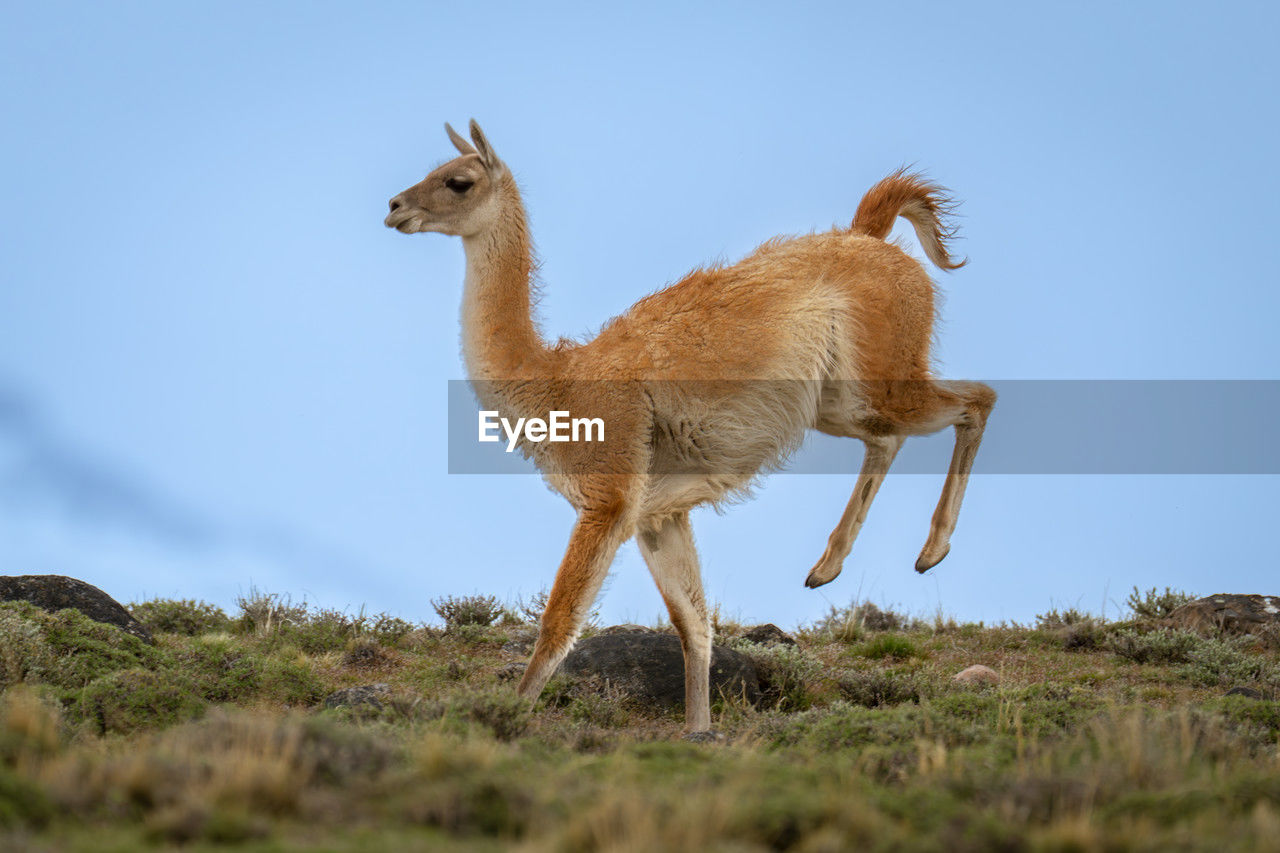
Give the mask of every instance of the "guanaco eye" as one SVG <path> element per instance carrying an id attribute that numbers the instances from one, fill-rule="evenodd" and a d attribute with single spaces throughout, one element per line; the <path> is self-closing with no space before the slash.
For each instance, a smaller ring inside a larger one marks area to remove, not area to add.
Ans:
<path id="1" fill-rule="evenodd" d="M 445 181 L 445 186 L 452 191 L 459 194 L 464 193 L 473 186 L 474 181 L 460 178 L 447 178 Z"/>

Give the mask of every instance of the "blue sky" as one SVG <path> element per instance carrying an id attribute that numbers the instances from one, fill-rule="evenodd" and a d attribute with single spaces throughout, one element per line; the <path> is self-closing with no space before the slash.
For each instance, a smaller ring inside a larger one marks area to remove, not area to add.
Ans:
<path id="1" fill-rule="evenodd" d="M 1268 4 L 875 4 L 761 5 L 382 4 L 27 4 L 7 10 L 0 38 L 3 179 L 0 266 L 0 572 L 76 574 L 127 600 L 159 594 L 230 603 L 252 584 L 319 603 L 431 619 L 430 597 L 484 592 L 511 599 L 550 584 L 573 516 L 535 477 L 447 475 L 446 383 L 463 378 L 457 321 L 464 259 L 459 241 L 431 234 L 407 238 L 381 226 L 387 200 L 452 154 L 441 124 L 476 117 L 522 184 L 542 262 L 541 324 L 549 336 L 580 336 L 697 264 L 740 257 L 765 238 L 846 222 L 869 185 L 904 162 L 925 169 L 961 198 L 964 270 L 937 277 L 946 293 L 937 354 L 944 375 L 980 379 L 1280 379 L 1273 244 L 1277 222 L 1275 6 Z M 963 619 L 1026 620 L 1054 605 L 1115 613 L 1129 588 L 1172 585 L 1196 592 L 1273 592 L 1267 535 L 1277 506 L 1275 476 L 986 474 L 972 481 L 949 558 L 923 578 L 912 572 L 942 476 L 896 475 L 883 488 L 841 578 L 816 592 L 801 586 L 851 491 L 854 477 L 779 474 L 744 505 L 694 516 L 708 592 L 729 615 L 792 626 L 860 596 L 913 613 L 947 612 Z M 622 550 L 600 606 L 607 621 L 655 619 L 663 608 L 633 545 Z M 1180 425 L 1063 406 L 1084 444 L 1147 431 L 1178 440 Z M 1226 439 L 1198 419 L 1184 437 L 1189 448 Z"/>

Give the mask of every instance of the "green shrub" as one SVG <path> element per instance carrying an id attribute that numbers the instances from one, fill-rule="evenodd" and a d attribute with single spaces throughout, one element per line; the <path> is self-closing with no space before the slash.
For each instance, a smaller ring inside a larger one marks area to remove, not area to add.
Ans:
<path id="1" fill-rule="evenodd" d="M 995 722 L 1000 712 L 1000 697 L 993 692 L 985 692 L 981 693 L 966 691 L 942 695 L 932 699 L 928 710 L 939 717 L 970 722 L 977 722 L 989 725 Z"/>
<path id="2" fill-rule="evenodd" d="M 54 656 L 41 631 L 40 625 L 13 607 L 2 607 L 0 611 L 0 689 L 31 679 L 39 680 L 53 668 Z"/>
<path id="3" fill-rule="evenodd" d="M 291 705 L 310 705 L 322 700 L 326 693 L 325 685 L 310 667 L 302 661 L 285 659 L 277 656 L 271 656 L 264 659 L 261 679 L 260 698 Z"/>
<path id="4" fill-rule="evenodd" d="M 1037 616 L 1035 630 L 1055 643 L 1068 650 L 1077 651 L 1090 651 L 1101 647 L 1105 644 L 1107 635 L 1104 621 L 1073 608 L 1059 612 L 1056 608 Z"/>
<path id="5" fill-rule="evenodd" d="M 868 632 L 899 630 L 907 627 L 912 623 L 909 618 L 891 610 L 883 610 L 870 602 L 860 602 L 841 607 L 832 606 L 825 616 L 802 631 L 817 640 L 852 643 L 862 640 Z"/>
<path id="6" fill-rule="evenodd" d="M 187 636 L 193 636 L 204 633 L 229 630 L 232 621 L 221 608 L 209 603 L 192 599 L 177 600 L 169 599 L 153 599 L 145 602 L 131 604 L 128 609 L 135 619 L 154 633 L 169 633 Z"/>
<path id="7" fill-rule="evenodd" d="M 268 654 L 241 641 L 212 639 L 198 640 L 175 654 L 176 662 L 171 677 L 184 684 L 196 695 L 209 702 L 247 704 L 267 700 L 292 705 L 316 703 L 324 696 L 324 686 L 309 666 L 284 649 Z"/>
<path id="8" fill-rule="evenodd" d="M 575 721 L 605 728 L 618 728 L 626 725 L 630 715 L 626 706 L 626 700 L 623 694 L 606 688 L 602 691 L 590 690 L 577 690 L 567 709 L 568 716 Z"/>
<path id="9" fill-rule="evenodd" d="M 521 599 L 516 602 L 516 611 L 526 621 L 538 624 L 546 607 L 549 594 L 545 588 L 532 596 L 528 602 Z"/>
<path id="10" fill-rule="evenodd" d="M 517 738 L 527 730 L 531 717 L 531 708 L 528 702 L 513 691 L 505 689 L 492 689 L 479 691 L 467 691 L 454 696 L 447 709 L 449 714 L 476 722 L 488 728 L 498 740 L 508 741 Z"/>
<path id="11" fill-rule="evenodd" d="M 414 630 L 413 624 L 385 613 L 382 613 L 372 619 L 368 629 L 368 634 L 383 645 L 395 645 Z"/>
<path id="12" fill-rule="evenodd" d="M 1241 641 L 1212 638 L 1201 638 L 1199 642 L 1186 654 L 1186 663 L 1177 669 L 1178 675 L 1194 683 L 1210 685 L 1225 685 L 1246 682 L 1268 682 L 1276 680 L 1277 667 L 1264 657 L 1245 651 L 1241 646 Z"/>
<path id="13" fill-rule="evenodd" d="M 1064 626 L 1056 632 L 1057 639 L 1064 648 L 1071 651 L 1091 651 L 1102 647 L 1106 643 L 1107 633 L 1105 628 L 1100 622 L 1092 621 L 1088 621 Z"/>
<path id="14" fill-rule="evenodd" d="M 872 747 L 883 748 L 884 770 L 894 777 L 902 770 L 902 760 L 913 767 L 920 748 L 978 746 L 987 751 L 982 763 L 1012 762 L 1017 756 L 1011 736 L 1020 731 L 1024 737 L 1049 737 L 1078 728 L 1084 721 L 1097 714 L 1101 704 L 1083 691 L 1066 688 L 1050 688 L 1039 685 L 1012 693 L 962 691 L 922 697 L 920 704 L 907 701 L 870 708 L 861 707 L 842 699 L 828 705 L 793 714 L 760 714 L 752 733 L 775 746 L 807 746 L 824 753 L 835 749 Z"/>
<path id="15" fill-rule="evenodd" d="M 763 701 L 768 705 L 779 709 L 792 710 L 807 708 L 811 703 L 811 688 L 823 673 L 822 664 L 796 645 L 777 645 L 757 644 L 744 641 L 732 642 L 733 647 L 751 659 L 755 666 L 759 680 Z"/>
<path id="16" fill-rule="evenodd" d="M 1107 647 L 1118 656 L 1140 663 L 1155 663 L 1159 664 L 1186 663 L 1192 651 L 1203 640 L 1197 634 L 1183 631 L 1165 630 L 1141 632 L 1128 627 L 1111 632 L 1107 639 Z"/>
<path id="17" fill-rule="evenodd" d="M 855 648 L 852 652 L 858 656 L 870 659 L 905 659 L 922 656 L 922 652 L 911 639 L 905 636 L 889 634 L 884 634 L 876 637 Z"/>
<path id="18" fill-rule="evenodd" d="M 499 628 L 477 624 L 463 624 L 447 629 L 447 633 L 452 637 L 466 644 L 485 644 L 500 646 L 508 641 L 508 637 Z"/>
<path id="19" fill-rule="evenodd" d="M 873 603 L 869 602 L 864 602 L 854 610 L 854 614 L 867 631 L 883 631 L 898 630 L 906 628 L 912 623 L 910 618 L 891 610 L 883 610 Z"/>
<path id="20" fill-rule="evenodd" d="M 876 744 L 889 745 L 899 741 L 911 743 L 922 731 L 925 712 L 923 707 L 912 705 L 872 709 L 854 706 L 842 700 L 827 706 L 790 714 L 774 713 L 761 715 L 756 724 L 756 733 L 773 745 L 783 747 L 803 745 L 823 751 Z"/>
<path id="21" fill-rule="evenodd" d="M 309 610 L 306 603 L 293 604 L 289 598 L 258 593 L 254 599 L 242 601 L 242 615 L 238 623 L 242 632 L 253 633 L 278 645 L 292 645 L 309 654 L 321 654 L 342 650 L 355 639 L 370 638 L 379 643 L 393 646 L 414 629 L 410 623 L 384 613 L 369 617 L 362 610 L 354 615 L 340 610 L 328 608 Z"/>
<path id="22" fill-rule="evenodd" d="M 355 639 L 349 643 L 342 659 L 342 666 L 360 669 L 370 669 L 379 667 L 388 663 L 392 658 L 381 643 L 370 637 Z"/>
<path id="23" fill-rule="evenodd" d="M 261 637 L 267 637 L 277 632 L 284 626 L 296 624 L 302 621 L 307 616 L 307 606 L 305 601 L 299 604 L 293 604 L 291 596 L 264 592 L 251 585 L 247 595 L 237 597 L 237 604 L 240 609 L 240 615 L 233 625 L 242 633 L 251 633 Z"/>
<path id="24" fill-rule="evenodd" d="M 111 673 L 95 680 L 80 691 L 70 709 L 72 717 L 92 723 L 99 733 L 127 733 L 145 728 L 162 727 L 198 717 L 203 713 L 205 704 L 191 689 L 189 685 L 168 675 L 140 668 Z"/>
<path id="25" fill-rule="evenodd" d="M 537 707 L 541 709 L 564 708 L 571 704 L 573 699 L 581 692 L 576 679 L 560 674 L 558 670 L 549 680 L 537 700 Z"/>
<path id="26" fill-rule="evenodd" d="M 243 701 L 257 695 L 262 683 L 263 660 L 261 655 L 247 650 L 243 644 L 222 640 L 207 640 L 194 643 L 176 654 L 176 674 L 188 681 L 194 691 L 204 699 L 211 702 Z"/>
<path id="27" fill-rule="evenodd" d="M 527 602 L 522 599 L 517 599 L 514 609 L 504 610 L 502 616 L 502 625 L 511 624 L 528 623 L 539 624 L 544 613 L 549 595 L 547 589 L 543 588 L 532 596 Z M 586 617 L 583 628 L 584 636 L 588 636 L 594 631 L 598 629 L 600 624 L 600 613 L 598 608 L 593 608 Z M 713 619 L 717 617 L 713 614 Z"/>
<path id="28" fill-rule="evenodd" d="M 432 599 L 431 603 L 435 611 L 445 623 L 447 629 L 452 630 L 460 627 L 473 625 L 483 627 L 491 625 L 504 613 L 503 607 L 495 596 L 486 596 L 474 595 L 455 598 L 451 596 L 437 599 Z"/>
<path id="29" fill-rule="evenodd" d="M 1040 735 L 1078 728 L 1084 720 L 1102 708 L 1104 704 L 1095 691 L 1071 685 L 1040 683 L 1006 694 L 1004 707 L 1006 724 L 1015 716 L 1025 735 Z"/>
<path id="30" fill-rule="evenodd" d="M 1181 591 L 1175 591 L 1167 586 L 1162 594 L 1154 587 L 1142 593 L 1135 585 L 1125 602 L 1137 618 L 1155 619 L 1166 617 L 1175 609 L 1197 599 L 1194 595 Z"/>
<path id="31" fill-rule="evenodd" d="M 1060 611 L 1055 608 L 1043 614 L 1037 615 L 1035 628 L 1040 629 L 1052 629 L 1065 626 L 1097 621 L 1093 616 L 1073 608 Z"/>
<path id="32" fill-rule="evenodd" d="M 1180 665 L 1174 670 L 1178 677 L 1200 684 L 1215 685 L 1257 681 L 1268 685 L 1280 683 L 1280 669 L 1266 657 L 1246 651 L 1243 647 L 1248 641 L 1241 638 L 1206 638 L 1190 632 L 1170 630 L 1160 630 L 1143 633 L 1130 629 L 1121 629 L 1108 636 L 1107 646 L 1119 656 L 1141 663 Z"/>
<path id="33" fill-rule="evenodd" d="M 923 692 L 923 679 L 916 673 L 874 669 L 847 673 L 839 678 L 838 687 L 843 698 L 854 704 L 866 707 L 875 707 L 900 704 L 904 702 L 920 703 Z"/>
<path id="34" fill-rule="evenodd" d="M 331 609 L 322 609 L 311 613 L 302 612 L 298 617 L 281 627 L 280 637 L 308 654 L 320 654 L 344 649 L 349 641 L 360 633 L 364 620 L 363 616 L 352 617 L 340 611 Z"/>
<path id="35" fill-rule="evenodd" d="M 50 613 L 25 602 L 10 602 L 0 605 L 0 612 L 17 642 L 10 652 L 6 668 L 24 669 L 24 677 L 69 689 L 78 689 L 106 674 L 123 669 L 161 667 L 167 659 L 164 653 L 114 626 L 95 621 L 72 608 Z M 31 635 L 29 625 L 37 626 L 39 639 Z M 0 652 L 0 661 L 6 657 Z"/>
<path id="36" fill-rule="evenodd" d="M 1222 697 L 1220 702 L 1224 715 L 1234 722 L 1258 727 L 1264 732 L 1266 739 L 1272 743 L 1280 736 L 1280 701 L 1259 700 L 1237 696 Z"/>

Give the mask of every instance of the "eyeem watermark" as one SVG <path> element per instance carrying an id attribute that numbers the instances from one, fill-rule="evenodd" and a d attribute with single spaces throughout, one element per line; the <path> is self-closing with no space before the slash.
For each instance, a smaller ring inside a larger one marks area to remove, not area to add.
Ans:
<path id="1" fill-rule="evenodd" d="M 501 417 L 499 411 L 485 410 L 478 413 L 478 441 L 483 442 L 498 442 L 502 439 L 498 433 L 499 427 L 507 439 L 506 453 L 514 451 L 522 434 L 527 442 L 539 443 L 546 441 L 553 442 L 604 441 L 604 422 L 602 418 L 571 418 L 569 411 L 550 411 L 546 420 L 539 418 L 517 418 L 513 426 L 509 418 Z"/>
<path id="2" fill-rule="evenodd" d="M 1000 394 L 973 468 L 974 475 L 1280 475 L 1280 380 L 1005 380 L 982 378 Z M 633 457 L 624 452 L 607 452 L 614 442 L 631 450 L 637 424 L 620 427 L 606 401 L 635 399 L 635 383 L 598 380 L 517 383 L 527 400 L 555 400 L 524 411 L 539 417 L 523 420 L 508 415 L 506 428 L 494 407 L 502 408 L 503 383 L 448 382 L 448 471 L 452 474 L 541 474 L 534 463 L 517 450 L 565 450 L 545 442 L 575 441 L 572 413 L 601 416 L 579 420 L 576 439 L 591 441 L 561 461 L 570 473 L 619 473 L 608 466 L 626 466 Z M 673 380 L 647 384 L 665 407 L 653 410 L 651 442 L 670 434 L 689 435 L 712 449 L 718 436 L 740 436 L 741 413 L 718 402 L 733 398 L 768 402 L 798 397 L 792 383 L 822 384 L 807 397 L 818 401 L 831 380 L 759 380 L 723 381 Z M 858 476 L 864 457 L 862 441 L 809 430 L 801 447 L 782 461 L 778 474 Z M 932 435 L 911 437 L 897 456 L 889 473 L 946 476 L 956 440 L 949 429 Z M 648 475 L 717 475 L 737 473 L 738 456 L 702 458 L 669 453 L 644 462 Z M 849 381 L 852 393 L 864 393 L 869 381 Z M 883 380 L 909 389 L 910 381 Z M 678 408 L 680 400 L 702 403 Z"/>

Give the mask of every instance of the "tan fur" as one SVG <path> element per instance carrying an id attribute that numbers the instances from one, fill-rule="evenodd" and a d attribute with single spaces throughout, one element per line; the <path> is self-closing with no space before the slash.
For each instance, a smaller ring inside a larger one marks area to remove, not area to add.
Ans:
<path id="1" fill-rule="evenodd" d="M 393 199 L 386 224 L 407 233 L 433 231 L 462 236 L 467 259 L 462 318 L 464 359 L 481 404 L 508 417 L 544 417 L 554 409 L 606 420 L 606 442 L 520 445 L 579 514 L 547 604 L 533 658 L 518 690 L 535 699 L 575 640 L 620 544 L 636 534 L 686 652 L 686 725 L 695 732 L 710 727 L 708 676 L 711 636 L 688 515 L 693 506 L 743 495 L 757 476 L 784 463 L 810 429 L 865 440 L 868 451 L 851 500 L 806 584 L 813 587 L 835 579 L 894 456 L 905 437 L 955 426 L 958 442 L 917 570 L 923 572 L 944 558 L 994 393 L 983 384 L 937 382 L 929 370 L 935 287 L 918 262 L 885 240 L 897 215 L 909 219 L 930 259 L 945 270 L 957 267 L 946 248 L 948 201 L 939 187 L 901 170 L 878 183 L 862 200 L 850 229 L 768 241 L 737 264 L 696 270 L 672 286 L 644 298 L 586 343 L 547 346 L 532 319 L 533 254 L 525 212 L 515 181 L 473 120 L 470 143 L 445 125 L 460 155 Z"/>

